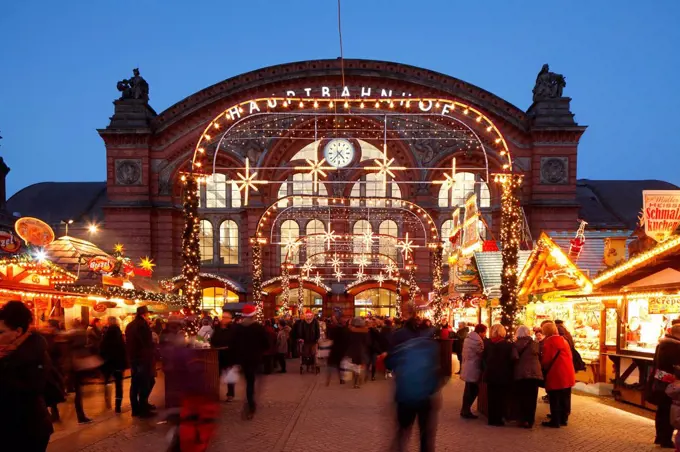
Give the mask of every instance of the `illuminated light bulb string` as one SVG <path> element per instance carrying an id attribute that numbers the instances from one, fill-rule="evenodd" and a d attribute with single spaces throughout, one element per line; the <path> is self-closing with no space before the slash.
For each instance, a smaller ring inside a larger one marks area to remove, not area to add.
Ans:
<path id="1" fill-rule="evenodd" d="M 523 217 L 519 196 L 520 190 L 524 176 L 517 174 L 496 174 L 494 180 L 501 185 L 502 190 L 501 197 L 501 224 L 500 237 L 502 245 L 501 295 L 500 300 L 502 311 L 501 323 L 507 328 L 511 335 L 514 330 L 518 308 L 518 254 L 522 237 Z"/>
<path id="2" fill-rule="evenodd" d="M 184 279 L 184 294 L 186 298 L 184 313 L 187 318 L 187 334 L 194 336 L 198 333 L 198 324 L 201 312 L 201 299 L 200 264 L 201 260 L 199 239 L 200 235 L 200 220 L 198 214 L 198 187 L 197 178 L 193 173 L 180 177 L 184 183 L 183 202 L 183 208 L 185 223 L 182 239 L 182 252 L 183 260 L 182 275 Z"/>

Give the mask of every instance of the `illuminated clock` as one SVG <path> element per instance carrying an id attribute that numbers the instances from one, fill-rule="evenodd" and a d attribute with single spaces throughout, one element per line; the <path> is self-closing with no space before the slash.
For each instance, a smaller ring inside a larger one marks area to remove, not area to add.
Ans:
<path id="1" fill-rule="evenodd" d="M 331 139 L 326 145 L 324 149 L 324 156 L 327 162 L 334 167 L 339 168 L 347 166 L 354 158 L 354 147 L 351 142 L 345 139 Z"/>

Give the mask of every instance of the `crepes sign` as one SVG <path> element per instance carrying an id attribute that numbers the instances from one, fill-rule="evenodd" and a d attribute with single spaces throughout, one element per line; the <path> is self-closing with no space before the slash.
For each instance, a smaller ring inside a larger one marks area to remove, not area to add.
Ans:
<path id="1" fill-rule="evenodd" d="M 645 230 L 645 234 L 660 243 L 668 239 L 680 225 L 680 190 L 645 190 L 643 193 L 643 215 Z"/>

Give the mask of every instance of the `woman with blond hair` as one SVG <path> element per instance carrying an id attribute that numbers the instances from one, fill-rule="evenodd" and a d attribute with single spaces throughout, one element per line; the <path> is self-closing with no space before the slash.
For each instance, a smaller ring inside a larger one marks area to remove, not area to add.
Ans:
<path id="1" fill-rule="evenodd" d="M 487 383 L 488 399 L 488 425 L 493 426 L 504 426 L 503 418 L 506 411 L 506 402 L 513 380 L 513 362 L 512 357 L 513 347 L 512 343 L 507 340 L 507 333 L 505 327 L 500 324 L 496 324 L 491 327 L 490 336 L 490 340 L 484 351 L 486 367 L 485 378 Z"/>
<path id="2" fill-rule="evenodd" d="M 540 361 L 539 343 L 531 337 L 531 331 L 527 326 L 521 325 L 516 332 L 516 340 L 513 345 L 514 377 L 514 390 L 519 407 L 520 426 L 524 428 L 532 428 L 534 424 L 538 393 L 539 384 L 543 377 Z"/>
<path id="3" fill-rule="evenodd" d="M 555 428 L 567 425 L 570 408 L 571 389 L 575 384 L 575 374 L 570 346 L 564 338 L 560 336 L 556 325 L 552 322 L 547 322 L 542 327 L 545 338 L 542 343 L 543 347 L 541 361 L 545 382 L 545 388 L 548 394 L 551 414 L 550 420 L 542 423 L 543 426 Z"/>

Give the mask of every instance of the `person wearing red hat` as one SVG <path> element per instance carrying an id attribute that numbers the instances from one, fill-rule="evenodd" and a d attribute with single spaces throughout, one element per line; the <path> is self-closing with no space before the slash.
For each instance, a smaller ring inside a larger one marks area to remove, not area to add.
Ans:
<path id="1" fill-rule="evenodd" d="M 233 327 L 234 329 L 231 339 L 230 347 L 233 351 L 233 356 L 236 364 L 240 365 L 246 384 L 246 394 L 247 402 L 244 406 L 243 416 L 247 419 L 252 419 L 256 409 L 255 394 L 255 386 L 256 374 L 260 366 L 263 354 L 267 349 L 269 344 L 266 332 L 263 326 L 255 320 L 256 308 L 254 305 L 248 304 L 243 307 L 242 313 L 243 321 Z"/>
<path id="2" fill-rule="evenodd" d="M 317 347 L 320 336 L 320 326 L 318 321 L 310 309 L 306 309 L 304 320 L 299 323 L 297 335 L 298 341 L 302 346 L 300 371 L 302 372 L 305 366 L 308 372 L 309 372 L 313 366 L 315 370 L 318 374 L 318 366 L 316 366 L 316 359 Z"/>

